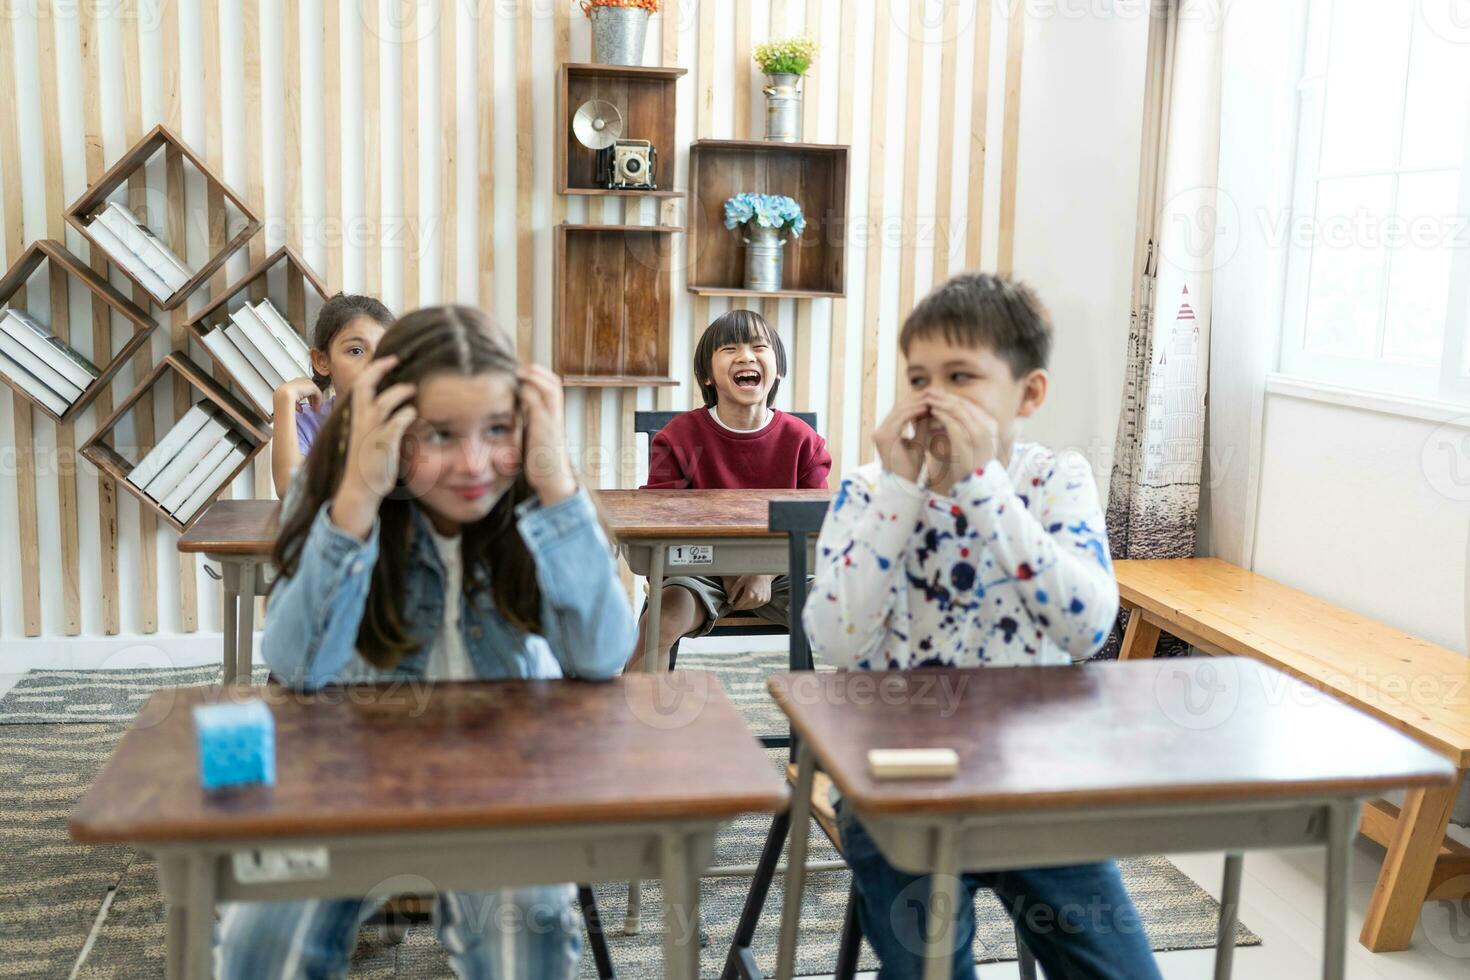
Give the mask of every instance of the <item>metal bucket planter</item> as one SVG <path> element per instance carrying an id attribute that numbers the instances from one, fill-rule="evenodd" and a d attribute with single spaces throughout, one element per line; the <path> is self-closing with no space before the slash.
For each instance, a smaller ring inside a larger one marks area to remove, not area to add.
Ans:
<path id="1" fill-rule="evenodd" d="M 765 138 L 770 141 L 799 142 L 801 137 L 802 93 L 801 89 L 802 75 L 782 73 L 767 75 L 770 84 L 763 89 L 767 99 L 766 128 Z"/>
<path id="2" fill-rule="evenodd" d="M 591 9 L 592 58 L 595 63 L 642 66 L 645 43 L 650 15 L 649 11 L 643 8 L 598 6 Z"/>
<path id="3" fill-rule="evenodd" d="M 784 258 L 784 233 L 781 229 L 765 228 L 751 223 L 744 228 L 744 241 L 746 245 L 745 288 L 752 291 L 773 292 L 782 290 Z"/>

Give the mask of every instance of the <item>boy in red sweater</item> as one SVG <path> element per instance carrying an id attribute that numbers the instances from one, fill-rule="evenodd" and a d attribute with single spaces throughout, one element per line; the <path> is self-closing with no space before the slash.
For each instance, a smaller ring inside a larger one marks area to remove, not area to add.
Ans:
<path id="1" fill-rule="evenodd" d="M 779 384 L 786 372 L 786 355 L 779 337 L 757 312 L 734 309 L 714 321 L 702 335 L 695 349 L 694 368 L 706 406 L 677 416 L 652 439 L 648 480 L 642 489 L 775 489 L 826 488 L 831 459 L 823 439 L 802 420 L 773 408 Z M 667 669 L 670 649 L 680 638 L 707 634 L 720 617 L 732 611 L 751 610 L 764 619 L 785 625 L 789 606 L 789 582 L 785 576 L 746 575 L 721 577 L 680 576 L 665 579 L 658 641 L 659 669 Z M 640 623 L 638 642 L 627 669 L 641 668 L 646 612 Z"/>

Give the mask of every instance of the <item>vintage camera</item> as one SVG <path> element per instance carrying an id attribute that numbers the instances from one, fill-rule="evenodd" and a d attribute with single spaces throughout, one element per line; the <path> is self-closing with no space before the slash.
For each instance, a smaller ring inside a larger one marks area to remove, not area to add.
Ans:
<path id="1" fill-rule="evenodd" d="M 609 189 L 655 190 L 655 151 L 650 141 L 620 139 L 598 152 L 598 169 L 599 181 Z"/>

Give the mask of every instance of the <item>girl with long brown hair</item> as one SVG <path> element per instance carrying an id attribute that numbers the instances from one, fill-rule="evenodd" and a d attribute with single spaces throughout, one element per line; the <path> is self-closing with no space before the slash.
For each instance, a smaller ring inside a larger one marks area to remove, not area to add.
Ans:
<path id="1" fill-rule="evenodd" d="M 273 557 L 281 573 L 272 591 L 261 652 L 276 679 L 296 689 L 393 676 L 440 680 L 570 676 L 604 680 L 618 674 L 632 642 L 632 616 L 609 543 L 587 491 L 577 486 L 564 445 L 560 379 L 542 367 L 520 367 L 503 334 L 472 307 L 427 308 L 403 317 L 384 334 L 373 361 L 331 412 L 284 507 L 286 516 Z M 550 979 L 573 976 L 582 943 L 572 885 L 439 894 L 434 918 L 458 975 Z M 298 902 L 238 903 L 224 907 L 218 934 L 218 973 L 221 977 L 344 976 L 359 925 L 374 909 L 360 898 Z M 538 928 L 500 929 L 507 914 Z"/>

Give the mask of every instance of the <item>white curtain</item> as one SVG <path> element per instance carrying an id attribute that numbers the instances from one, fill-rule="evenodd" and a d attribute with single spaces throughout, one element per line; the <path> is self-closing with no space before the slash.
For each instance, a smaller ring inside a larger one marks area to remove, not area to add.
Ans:
<path id="1" fill-rule="evenodd" d="M 1133 305 L 1130 317 L 1125 383 L 1109 491 L 1107 522 L 1113 558 L 1180 558 L 1194 555 L 1199 516 L 1208 372 L 1211 272 L 1216 231 L 1216 185 L 1220 124 L 1221 24 L 1205 8 L 1185 0 L 1156 7 L 1150 29 Z M 1115 656 L 1122 624 L 1102 656 Z"/>

